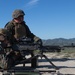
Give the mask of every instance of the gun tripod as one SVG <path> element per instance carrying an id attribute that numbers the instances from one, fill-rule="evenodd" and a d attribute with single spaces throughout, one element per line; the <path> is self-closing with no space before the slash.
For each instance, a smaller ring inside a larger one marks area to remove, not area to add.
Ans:
<path id="1" fill-rule="evenodd" d="M 34 61 L 32 61 L 32 68 L 36 68 L 37 67 L 35 58 L 42 57 L 40 58 L 44 57 L 57 71 L 58 69 L 58 67 L 57 66 L 53 64 L 51 60 L 47 58 L 47 56 L 43 54 L 42 55 L 38 54 L 39 55 L 36 55 L 25 60 L 21 61 L 22 64 L 23 62 L 23 66 L 25 66 L 25 62 L 29 61 L 34 59 Z"/>
<path id="2" fill-rule="evenodd" d="M 55 69 L 59 69 L 58 68 L 57 66 L 53 64 L 51 60 L 47 58 L 47 56 L 43 54 L 43 55 L 40 56 L 43 57 L 55 68 Z"/>

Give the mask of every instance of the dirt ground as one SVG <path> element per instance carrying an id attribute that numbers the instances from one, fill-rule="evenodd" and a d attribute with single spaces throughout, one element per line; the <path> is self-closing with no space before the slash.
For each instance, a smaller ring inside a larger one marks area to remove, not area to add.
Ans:
<path id="1" fill-rule="evenodd" d="M 46 55 L 49 58 L 49 60 L 51 60 L 52 63 L 58 67 L 59 69 L 58 70 L 57 69 L 55 73 L 50 73 L 50 75 L 75 75 L 75 56 L 73 56 L 73 54 L 69 54 L 69 55 L 67 53 L 62 54 L 62 53 L 50 53 L 48 54 L 48 53 Z M 44 62 L 40 63 L 40 65 L 45 65 L 46 67 L 49 67 L 49 68 L 54 70 L 54 67 L 50 64 L 45 59 L 42 60 Z M 43 74 L 43 75 L 46 75 L 46 74 Z M 67 55 L 68 55 L 68 56 Z M 50 67 L 49 66 L 50 66 Z"/>
<path id="2" fill-rule="evenodd" d="M 67 54 L 65 54 L 59 53 L 61 54 L 57 53 L 45 53 L 45 54 L 54 65 L 56 65 L 56 67 L 60 69 L 56 70 L 55 67 L 50 64 L 46 59 L 42 58 L 42 60 L 39 56 L 38 60 L 39 64 L 38 62 L 38 67 L 35 69 L 40 70 L 44 70 L 57 71 L 55 72 L 49 72 L 51 73 L 45 72 L 47 73 L 42 72 L 41 74 L 44 75 L 75 75 L 75 57 L 71 56 L 71 53 L 69 57 L 68 58 Z M 1 72 L 0 75 L 2 75 Z M 29 65 L 31 64 L 26 64 Z"/>

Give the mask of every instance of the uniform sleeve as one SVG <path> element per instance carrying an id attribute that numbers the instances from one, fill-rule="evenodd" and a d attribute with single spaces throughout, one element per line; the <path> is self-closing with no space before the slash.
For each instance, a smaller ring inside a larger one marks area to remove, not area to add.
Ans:
<path id="1" fill-rule="evenodd" d="M 13 26 L 15 26 L 11 23 L 9 22 L 5 25 L 4 29 L 6 29 L 9 33 L 9 39 L 12 44 L 15 40 L 16 41 L 15 37 L 14 39 L 14 34 L 15 34 Z"/>
<path id="2" fill-rule="evenodd" d="M 28 26 L 26 25 L 27 37 L 29 37 L 33 39 L 34 41 L 38 41 L 40 38 L 33 34 L 30 30 Z"/>
<path id="3" fill-rule="evenodd" d="M 14 33 L 14 25 L 12 23 L 8 22 L 5 26 L 4 28 L 8 30 L 8 33 L 9 31 L 11 35 L 14 35 L 15 31 Z"/>

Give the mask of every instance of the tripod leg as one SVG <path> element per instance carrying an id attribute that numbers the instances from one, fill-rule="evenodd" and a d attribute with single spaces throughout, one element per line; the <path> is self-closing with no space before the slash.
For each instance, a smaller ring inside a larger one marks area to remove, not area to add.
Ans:
<path id="1" fill-rule="evenodd" d="M 58 69 L 58 67 L 54 65 L 51 61 L 51 60 L 48 59 L 46 55 L 43 55 L 43 56 L 51 65 L 55 67 L 55 69 Z"/>
<path id="2" fill-rule="evenodd" d="M 38 66 L 38 62 L 37 64 L 38 60 L 37 62 L 37 55 L 35 58 L 35 56 L 32 52 L 31 57 L 32 57 L 31 62 L 31 67 L 34 68 Z"/>

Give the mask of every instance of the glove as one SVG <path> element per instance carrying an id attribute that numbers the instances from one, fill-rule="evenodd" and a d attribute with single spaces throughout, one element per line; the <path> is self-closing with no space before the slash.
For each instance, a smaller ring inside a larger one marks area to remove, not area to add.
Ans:
<path id="1" fill-rule="evenodd" d="M 42 46 L 42 40 L 40 39 L 35 42 L 41 46 Z"/>
<path id="2" fill-rule="evenodd" d="M 38 37 L 35 36 L 34 39 L 34 43 L 36 44 L 40 44 L 38 45 L 42 46 L 42 40 Z"/>

